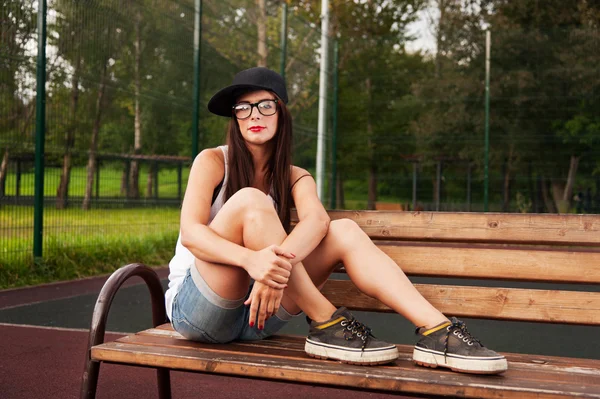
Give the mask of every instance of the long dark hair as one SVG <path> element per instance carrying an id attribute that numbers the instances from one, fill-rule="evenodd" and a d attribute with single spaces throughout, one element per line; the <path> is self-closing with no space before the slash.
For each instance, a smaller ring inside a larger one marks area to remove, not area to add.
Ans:
<path id="1" fill-rule="evenodd" d="M 292 205 L 290 187 L 292 136 L 292 121 L 291 114 L 282 100 L 273 93 L 277 99 L 278 117 L 277 131 L 270 143 L 273 147 L 271 157 L 268 161 L 265 176 L 267 187 L 271 187 L 271 194 L 277 205 L 278 216 L 285 230 L 289 233 L 290 221 L 290 209 Z M 225 202 L 238 191 L 243 188 L 252 186 L 255 171 L 252 156 L 245 143 L 236 119 L 232 117 L 229 124 L 227 134 L 229 175 L 225 195 Z"/>

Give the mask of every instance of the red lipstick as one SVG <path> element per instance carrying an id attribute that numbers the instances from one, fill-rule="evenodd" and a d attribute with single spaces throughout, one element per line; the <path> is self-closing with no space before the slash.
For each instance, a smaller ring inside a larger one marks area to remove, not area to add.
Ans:
<path id="1" fill-rule="evenodd" d="M 252 126 L 247 129 L 253 132 L 259 132 L 266 128 L 265 127 L 259 126 Z"/>

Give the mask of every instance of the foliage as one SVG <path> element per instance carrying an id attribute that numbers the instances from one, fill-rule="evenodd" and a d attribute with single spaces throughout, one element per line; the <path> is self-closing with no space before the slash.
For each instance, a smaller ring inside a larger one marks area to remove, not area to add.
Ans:
<path id="1" fill-rule="evenodd" d="M 467 195 L 474 204 L 482 202 L 484 162 L 485 30 L 491 30 L 490 135 L 490 182 L 492 209 L 550 212 L 569 209 L 570 190 L 589 192 L 590 202 L 600 202 L 600 96 L 599 7 L 595 2 L 550 0 L 546 2 L 495 0 L 330 0 L 331 29 L 330 48 L 336 39 L 340 47 L 337 163 L 349 209 L 371 206 L 376 199 L 407 203 L 412 197 L 412 162 L 418 163 L 417 201 L 429 210 L 436 190 L 436 166 L 442 161 L 441 201 L 465 208 Z M 142 155 L 191 156 L 191 135 L 194 87 L 194 0 L 88 0 L 84 1 L 56 0 L 49 2 L 47 63 L 46 136 L 47 197 L 57 194 L 58 167 L 69 150 L 73 155 L 71 195 L 82 195 L 82 181 L 95 126 L 98 130 L 99 154 L 133 154 L 137 103 L 139 107 Z M 35 129 L 36 1 L 5 0 L 0 7 L 0 160 L 13 159 L 0 174 L 0 194 L 14 195 L 16 158 L 21 157 L 23 195 L 31 194 Z M 229 83 L 236 72 L 259 62 L 256 1 L 250 0 L 204 0 L 200 68 L 200 148 L 223 144 L 227 119 L 211 115 L 204 107 L 213 93 Z M 284 69 L 290 95 L 289 107 L 294 118 L 294 162 L 314 171 L 317 139 L 320 45 L 320 2 L 301 0 L 289 3 L 287 42 Z M 282 53 L 280 46 L 281 0 L 267 0 L 267 66 L 279 71 Z M 430 13 L 436 48 L 433 53 L 407 51 L 410 23 L 424 13 Z M 123 197 L 124 162 L 101 163 L 101 196 Z M 175 194 L 173 169 L 159 174 L 159 193 L 171 196 Z M 143 197 L 152 180 L 143 166 L 139 186 Z M 327 123 L 327 152 L 332 148 L 331 120 Z M 331 111 L 333 89 L 330 79 L 327 97 Z M 136 65 L 141 69 L 139 94 L 136 87 Z M 467 170 L 471 170 L 471 192 L 467 192 Z"/>
<path id="2" fill-rule="evenodd" d="M 44 216 L 47 233 L 44 238 L 44 257 L 41 263 L 35 264 L 31 258 L 31 237 L 33 227 L 31 221 L 32 209 L 5 207 L 0 210 L 0 223 L 9 229 L 10 240 L 3 240 L 0 250 L 0 289 L 60 280 L 64 280 L 109 273 L 126 263 L 141 262 L 152 265 L 165 265 L 172 256 L 174 246 L 177 238 L 179 213 L 177 209 L 133 209 L 108 210 L 104 209 L 87 211 L 76 209 L 63 211 L 47 209 Z M 126 229 L 114 227 L 126 224 Z M 21 256 L 13 256 L 15 252 L 20 252 Z M 64 223 L 65 219 L 69 220 L 68 224 Z"/>

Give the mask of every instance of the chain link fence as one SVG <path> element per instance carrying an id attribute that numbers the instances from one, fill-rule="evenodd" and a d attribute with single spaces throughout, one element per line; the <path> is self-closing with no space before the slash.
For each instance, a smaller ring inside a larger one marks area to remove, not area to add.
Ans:
<path id="1" fill-rule="evenodd" d="M 263 13 L 253 1 L 137 0 L 133 1 L 107 0 L 48 0 L 46 53 L 45 127 L 36 127 L 36 68 L 38 45 L 38 1 L 9 1 L 3 3 L 0 13 L 3 44 L 0 50 L 1 117 L 0 122 L 0 261 L 3 286 L 18 284 L 33 269 L 56 277 L 65 263 L 85 268 L 83 262 L 106 263 L 115 268 L 121 261 L 139 260 L 138 255 L 148 251 L 151 262 L 165 263 L 173 250 L 179 226 L 179 210 L 192 158 L 197 150 L 224 144 L 226 121 L 207 112 L 206 105 L 211 95 L 230 82 L 234 74 L 243 69 L 262 64 L 285 74 L 290 88 L 291 110 L 295 118 L 294 153 L 299 164 L 314 170 L 316 148 L 320 33 L 316 26 L 279 2 L 267 2 Z M 35 162 L 36 134 L 45 138 L 43 202 L 35 203 Z M 42 253 L 34 258 L 34 209 L 43 206 Z M 199 93 L 197 149 L 194 149 L 194 94 L 197 89 Z M 199 65 L 195 67 L 194 37 L 201 34 Z M 196 12 L 201 14 L 201 26 L 194 25 Z"/>
<path id="2" fill-rule="evenodd" d="M 55 279 L 107 271 L 127 261 L 166 262 L 172 253 L 179 223 L 179 209 L 193 156 L 201 149 L 224 144 L 226 120 L 208 113 L 206 104 L 213 93 L 230 82 L 236 71 L 263 64 L 286 76 L 294 125 L 294 163 L 316 175 L 321 45 L 320 4 L 308 1 L 244 0 L 48 0 L 45 69 L 45 126 L 36 119 L 38 44 L 38 0 L 4 0 L 0 9 L 0 283 L 5 286 L 35 282 L 26 276 L 40 274 Z M 599 33 L 593 5 L 583 2 L 578 13 L 560 9 L 561 4 L 531 10 L 500 1 L 494 9 L 449 8 L 429 22 L 434 33 L 429 51 L 407 51 L 409 25 L 423 10 L 400 0 L 388 2 L 331 2 L 326 105 L 324 204 L 331 208 L 454 211 L 485 211 L 487 185 L 490 212 L 558 212 L 597 213 L 600 209 L 600 104 Z M 36 138 L 44 137 L 44 191 L 36 203 L 35 189 Z M 486 31 L 491 31 L 489 97 L 486 101 Z M 35 230 L 35 214 L 43 208 L 43 229 Z M 532 23 L 543 19 L 561 21 L 560 27 Z M 446 3 L 421 4 L 433 13 Z M 41 237 L 41 252 L 34 257 L 35 237 Z M 485 136 L 490 137 L 487 164 Z M 198 58 L 194 42 L 201 36 Z M 194 23 L 201 13 L 201 26 Z"/>

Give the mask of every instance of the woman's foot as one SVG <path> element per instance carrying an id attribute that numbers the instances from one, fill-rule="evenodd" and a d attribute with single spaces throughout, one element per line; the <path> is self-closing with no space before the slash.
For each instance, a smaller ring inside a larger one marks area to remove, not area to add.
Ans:
<path id="1" fill-rule="evenodd" d="M 369 328 L 356 320 L 346 308 L 342 307 L 335 311 L 330 319 L 322 323 L 310 322 L 310 329 L 305 346 L 305 351 L 309 356 L 324 359 L 332 359 L 347 363 L 361 365 L 374 365 L 388 363 L 398 358 L 399 354 L 396 346 L 377 339 L 372 334 Z"/>
<path id="2" fill-rule="evenodd" d="M 480 341 L 473 337 L 468 331 L 464 322 L 454 318 L 428 330 L 418 327 L 416 333 L 421 337 L 415 346 L 413 354 L 413 360 L 416 364 L 427 367 L 445 367 L 460 372 L 483 374 L 498 374 L 507 370 L 507 362 L 505 357 L 483 346 Z"/>

